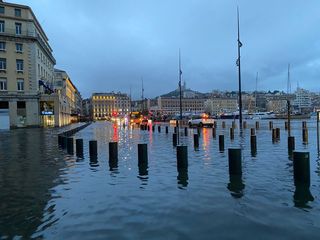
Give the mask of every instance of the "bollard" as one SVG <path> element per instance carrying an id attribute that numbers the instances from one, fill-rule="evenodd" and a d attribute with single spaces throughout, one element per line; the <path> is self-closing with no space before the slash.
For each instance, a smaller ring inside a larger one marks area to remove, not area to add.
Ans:
<path id="1" fill-rule="evenodd" d="M 155 125 L 152 125 L 152 132 L 156 131 L 155 130 Z"/>
<path id="2" fill-rule="evenodd" d="M 309 152 L 298 152 L 294 151 L 293 154 L 293 163 L 294 177 L 294 181 L 295 185 L 303 184 L 309 187 L 310 185 L 310 167 L 309 156 Z"/>
<path id="3" fill-rule="evenodd" d="M 165 131 L 166 134 L 168 134 L 169 130 L 168 131 L 168 126 L 166 126 Z"/>
<path id="4" fill-rule="evenodd" d="M 269 121 L 269 130 L 272 130 L 273 128 L 273 122 L 271 121 Z"/>
<path id="5" fill-rule="evenodd" d="M 161 131 L 161 126 L 159 124 L 158 129 L 159 134 Z"/>
<path id="6" fill-rule="evenodd" d="M 139 175 L 148 175 L 148 170 L 147 172 L 148 166 L 148 153 L 147 144 L 138 144 L 138 161 Z"/>
<path id="7" fill-rule="evenodd" d="M 293 136 L 289 136 L 288 139 L 288 151 L 291 152 L 294 150 L 295 150 L 295 138 Z"/>
<path id="8" fill-rule="evenodd" d="M 177 146 L 177 170 L 180 171 L 182 169 L 187 169 L 188 167 L 188 153 L 187 146 L 183 146 L 179 145 L 181 146 Z"/>
<path id="9" fill-rule="evenodd" d="M 242 173 L 241 153 L 241 149 L 233 149 L 229 148 L 228 150 L 228 154 L 229 170 L 229 174 L 232 175 L 241 175 Z"/>
<path id="10" fill-rule="evenodd" d="M 71 154 L 71 156 L 74 152 L 74 142 L 73 138 L 67 138 L 67 150 L 68 154 Z"/>
<path id="11" fill-rule="evenodd" d="M 218 122 L 214 121 L 214 128 L 217 128 L 217 123 Z"/>
<path id="12" fill-rule="evenodd" d="M 272 140 L 273 142 L 276 141 L 277 137 L 276 129 L 273 128 L 272 131 Z"/>
<path id="13" fill-rule="evenodd" d="M 232 128 L 235 129 L 236 127 L 235 121 L 232 121 Z"/>
<path id="14" fill-rule="evenodd" d="M 260 126 L 259 122 L 257 121 L 256 120 L 255 127 L 257 130 L 258 130 Z"/>
<path id="15" fill-rule="evenodd" d="M 188 128 L 186 126 L 184 130 L 185 136 L 188 136 Z"/>
<path id="16" fill-rule="evenodd" d="M 212 136 L 215 140 L 216 136 L 216 128 L 212 128 Z"/>
<path id="17" fill-rule="evenodd" d="M 194 148 L 199 148 L 199 135 L 198 134 L 194 134 Z"/>
<path id="18" fill-rule="evenodd" d="M 89 152 L 90 158 L 97 158 L 97 141 L 95 140 L 90 140 L 89 143 Z"/>
<path id="19" fill-rule="evenodd" d="M 172 137 L 173 143 L 174 148 L 176 145 L 177 147 L 177 133 L 173 133 Z"/>
<path id="20" fill-rule="evenodd" d="M 246 129 L 247 127 L 247 122 L 245 120 L 243 123 L 243 128 Z"/>
<path id="21" fill-rule="evenodd" d="M 201 136 L 201 134 L 200 127 L 197 127 L 197 133 L 200 138 Z"/>
<path id="22" fill-rule="evenodd" d="M 118 142 L 109 142 L 109 163 L 112 162 L 117 162 L 118 160 Z"/>
<path id="23" fill-rule="evenodd" d="M 174 127 L 174 133 L 177 133 L 177 127 Z"/>
<path id="24" fill-rule="evenodd" d="M 276 128 L 276 139 L 279 140 L 280 138 L 280 128 Z"/>
<path id="25" fill-rule="evenodd" d="M 251 136 L 254 135 L 255 135 L 255 129 L 253 128 L 251 128 Z"/>
<path id="26" fill-rule="evenodd" d="M 150 130 L 150 126 L 148 124 L 147 129 L 149 132 Z"/>
<path id="27" fill-rule="evenodd" d="M 222 152 L 224 151 L 224 135 L 219 135 L 219 151 Z"/>
<path id="28" fill-rule="evenodd" d="M 288 130 L 288 123 L 289 122 L 285 121 L 285 130 Z"/>
<path id="29" fill-rule="evenodd" d="M 225 128 L 226 126 L 225 122 L 223 120 L 222 124 L 222 128 Z"/>
<path id="30" fill-rule="evenodd" d="M 234 138 L 234 128 L 231 127 L 230 130 L 230 139 L 233 140 Z"/>
<path id="31" fill-rule="evenodd" d="M 66 149 L 67 147 L 67 137 L 66 136 L 62 136 L 62 149 Z"/>
<path id="32" fill-rule="evenodd" d="M 58 135 L 58 146 L 62 146 L 62 136 L 60 135 Z"/>
<path id="33" fill-rule="evenodd" d="M 305 128 L 303 129 L 302 130 L 302 136 L 303 144 L 308 144 L 308 130 L 309 129 Z"/>
<path id="34" fill-rule="evenodd" d="M 307 127 L 307 123 L 308 122 L 304 121 L 302 123 L 302 129 L 308 128 Z"/>
<path id="35" fill-rule="evenodd" d="M 257 144 L 256 137 L 257 136 L 254 135 L 250 136 L 250 142 L 251 150 L 252 152 L 256 152 L 257 148 Z"/>
<path id="36" fill-rule="evenodd" d="M 76 139 L 76 155 L 79 157 L 83 157 L 83 139 Z"/>

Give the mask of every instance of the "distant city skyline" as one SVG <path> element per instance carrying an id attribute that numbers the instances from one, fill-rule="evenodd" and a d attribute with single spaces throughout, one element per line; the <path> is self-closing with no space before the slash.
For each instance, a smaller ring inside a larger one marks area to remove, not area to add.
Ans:
<path id="1" fill-rule="evenodd" d="M 274 90 L 287 91 L 287 67 L 290 62 L 292 91 L 296 90 L 297 82 L 300 87 L 319 93 L 320 67 L 320 33 L 318 29 L 320 1 L 312 0 L 306 4 L 298 0 L 290 1 L 221 1 L 168 0 L 156 1 L 141 0 L 135 1 L 124 0 L 118 1 L 45 0 L 41 1 L 29 0 L 10 1 L 11 2 L 30 5 L 49 38 L 57 63 L 55 67 L 66 70 L 84 98 L 89 97 L 94 92 L 103 92 L 120 91 L 129 94 L 131 86 L 133 98 L 138 99 L 141 95 L 141 76 L 144 80 L 145 97 L 150 98 L 169 92 L 178 87 L 178 52 L 181 47 L 183 79 L 191 89 L 203 92 L 209 92 L 214 89 L 237 91 L 237 73 L 236 60 L 237 56 L 236 7 L 240 7 L 240 21 L 242 49 L 242 77 L 243 91 L 255 91 L 256 72 L 259 72 L 258 90 Z"/>

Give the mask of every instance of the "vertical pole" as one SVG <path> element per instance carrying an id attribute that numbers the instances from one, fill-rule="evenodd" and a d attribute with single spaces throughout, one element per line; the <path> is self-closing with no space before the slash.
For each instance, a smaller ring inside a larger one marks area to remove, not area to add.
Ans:
<path id="1" fill-rule="evenodd" d="M 318 138 L 320 138 L 319 134 L 320 126 L 319 128 L 320 115 L 320 111 L 318 111 L 317 114 L 317 143 L 318 155 L 320 152 L 320 139 Z"/>
<path id="2" fill-rule="evenodd" d="M 287 100 L 287 109 L 288 107 L 287 112 L 287 116 L 288 128 L 287 126 L 288 132 L 288 137 L 292 136 L 291 135 L 291 109 L 290 100 Z"/>
<path id="3" fill-rule="evenodd" d="M 240 43 L 240 38 L 239 15 L 239 8 L 237 8 L 237 16 L 238 34 L 238 38 L 237 42 L 238 46 L 238 58 L 237 62 L 238 68 L 238 72 L 239 90 L 239 120 L 240 132 L 242 129 L 242 98 L 241 81 L 241 66 L 240 53 L 240 49 L 242 45 L 241 41 Z"/>
<path id="4" fill-rule="evenodd" d="M 83 157 L 83 139 L 76 139 L 76 155 L 79 157 Z"/>
<path id="5" fill-rule="evenodd" d="M 222 152 L 224 151 L 224 135 L 219 135 L 219 151 Z"/>
<path id="6" fill-rule="evenodd" d="M 194 148 L 197 148 L 195 149 L 199 148 L 199 135 L 198 134 L 194 134 Z"/>

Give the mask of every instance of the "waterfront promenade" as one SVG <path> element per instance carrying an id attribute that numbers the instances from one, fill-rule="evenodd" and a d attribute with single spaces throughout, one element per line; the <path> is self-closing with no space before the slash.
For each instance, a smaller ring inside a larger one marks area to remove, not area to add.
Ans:
<path id="1" fill-rule="evenodd" d="M 59 148 L 57 136 L 59 129 L 22 129 L 1 132 L 0 159 L 0 237 L 13 237 L 57 239 L 211 239 L 235 238 L 254 239 L 259 236 L 264 239 L 316 239 L 320 233 L 320 206 L 319 202 L 320 190 L 320 162 L 316 147 L 316 120 L 308 120 L 309 144 L 302 144 L 301 121 L 292 120 L 292 134 L 296 139 L 296 150 L 310 152 L 311 181 L 310 192 L 315 200 L 294 199 L 295 192 L 292 163 L 287 152 L 287 133 L 284 129 L 284 121 L 273 121 L 274 127 L 281 127 L 281 136 L 279 141 L 273 143 L 267 121 L 260 121 L 260 128 L 256 131 L 257 141 L 257 154 L 253 157 L 250 150 L 250 128 L 254 126 L 255 121 L 249 122 L 241 139 L 236 127 L 235 138 L 232 142 L 229 137 L 230 121 L 226 121 L 226 129 L 221 128 L 221 120 L 217 126 L 217 135 L 225 134 L 225 152 L 219 152 L 218 139 L 212 138 L 212 129 L 206 128 L 201 130 L 199 150 L 193 149 L 193 129 L 188 129 L 188 137 L 181 135 L 181 143 L 188 145 L 189 165 L 187 177 L 178 179 L 176 160 L 176 148 L 172 146 L 172 127 L 167 135 L 162 127 L 162 132 L 142 131 L 137 128 L 129 128 L 107 122 L 96 122 L 75 134 L 73 138 L 82 138 L 84 142 L 84 158 L 78 158 Z M 243 174 L 241 179 L 231 182 L 229 177 L 227 151 L 228 147 L 242 147 Z M 147 143 L 149 161 L 147 174 L 140 175 L 137 161 L 137 143 Z M 109 141 L 117 141 L 119 145 L 118 167 L 111 170 L 108 161 L 108 145 Z M 88 150 L 88 141 L 94 139 L 98 142 L 98 157 L 96 162 L 90 161 Z"/>

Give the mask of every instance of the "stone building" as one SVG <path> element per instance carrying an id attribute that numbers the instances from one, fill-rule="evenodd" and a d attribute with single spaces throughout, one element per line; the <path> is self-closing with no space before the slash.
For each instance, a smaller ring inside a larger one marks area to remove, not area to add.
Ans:
<path id="1" fill-rule="evenodd" d="M 130 114 L 130 99 L 128 95 L 123 93 L 117 92 L 119 93 L 110 92 L 112 93 L 93 93 L 91 100 L 92 102 L 92 108 L 93 120 L 104 120 L 108 119 L 112 117 L 122 117 Z"/>
<path id="2" fill-rule="evenodd" d="M 44 31 L 30 7 L 23 5 L 8 3 L 0 1 L 0 113 L 1 117 L 0 128 L 11 127 L 9 128 L 39 126 L 40 122 L 39 100 L 41 92 L 51 92 L 52 90 L 54 75 L 54 66 L 56 62 L 52 54 L 52 50 L 49 44 L 48 39 Z M 2 126 L 7 123 L 10 126 Z"/>

